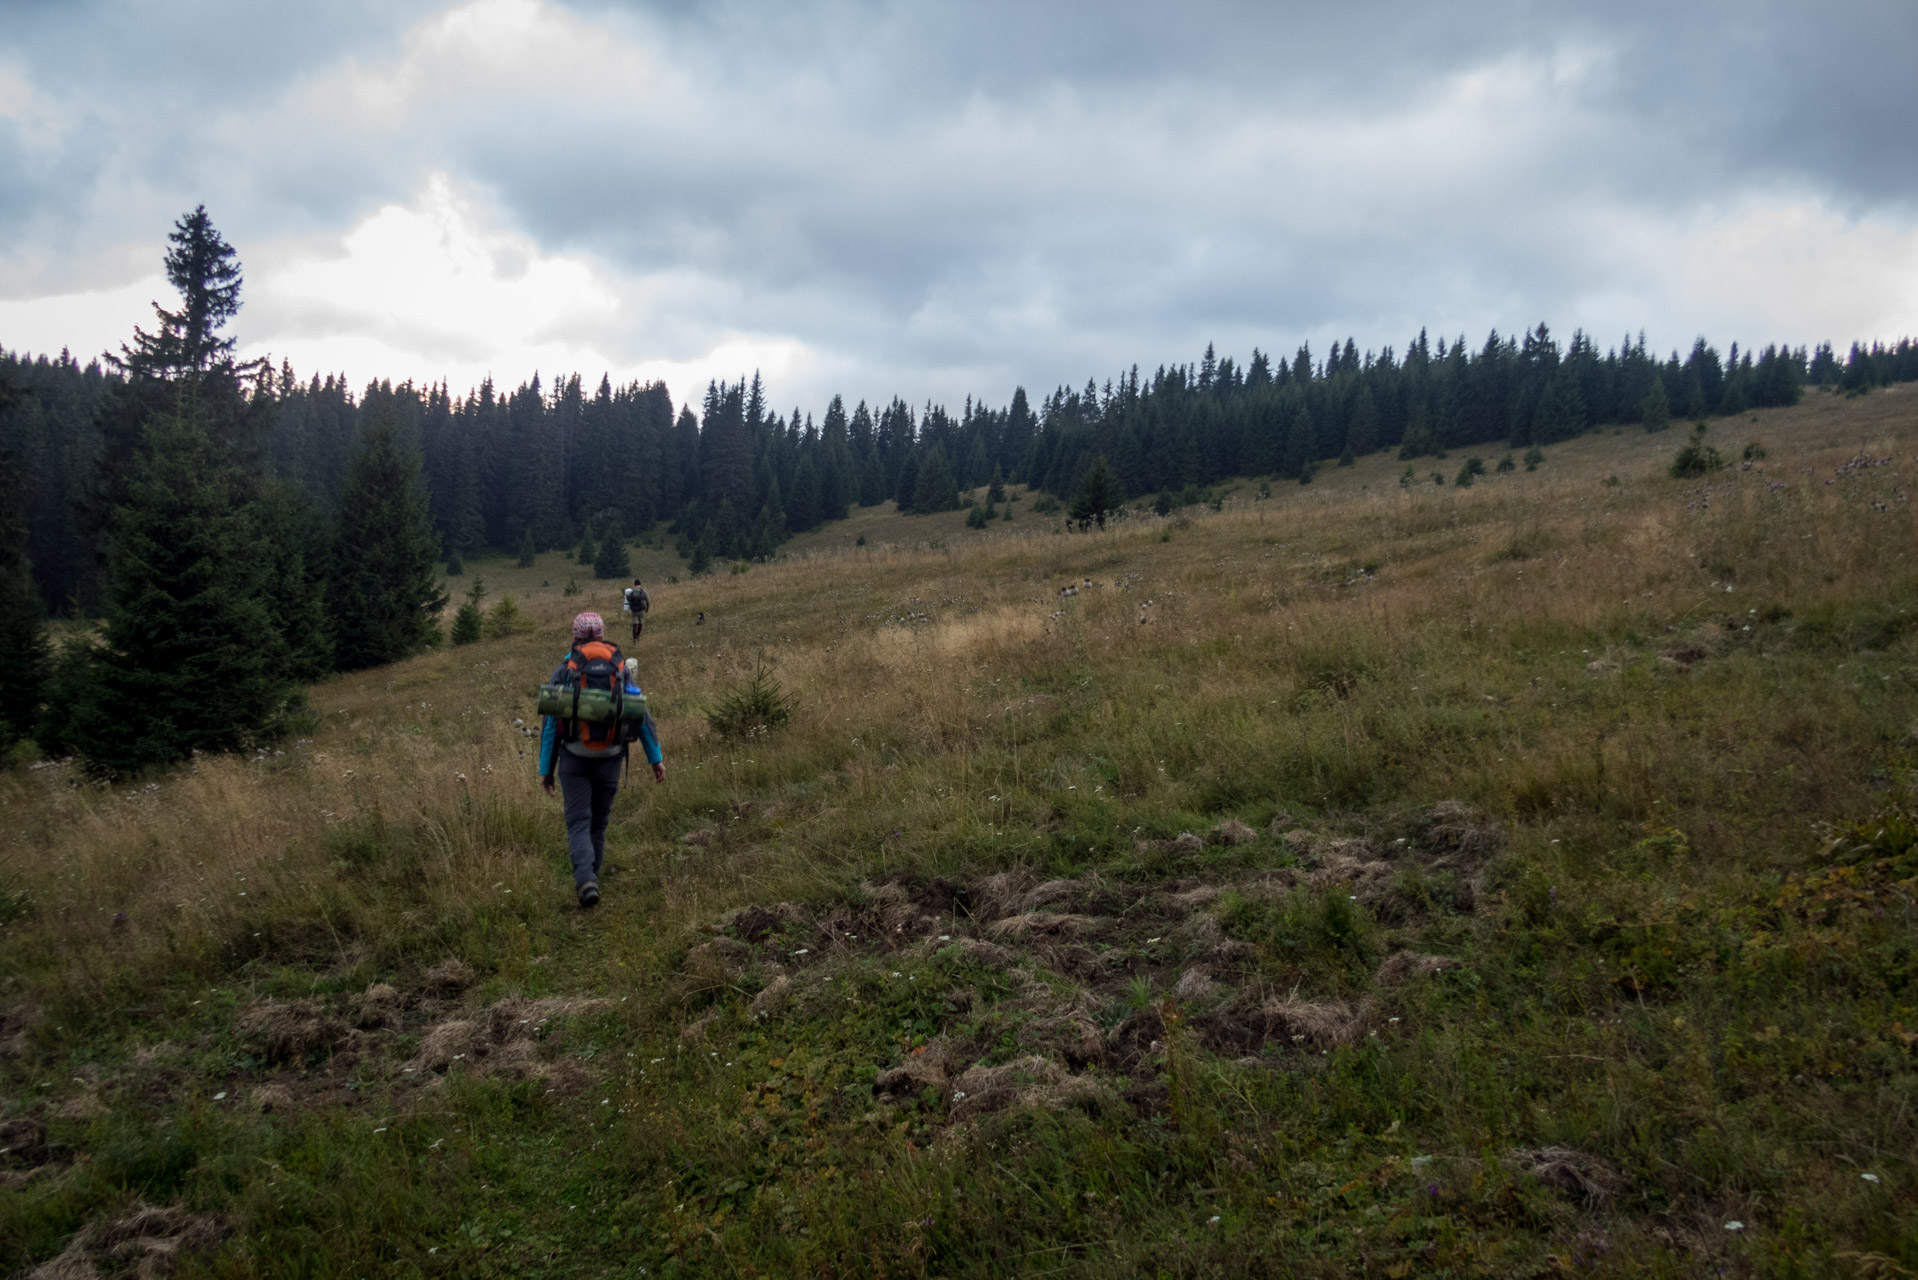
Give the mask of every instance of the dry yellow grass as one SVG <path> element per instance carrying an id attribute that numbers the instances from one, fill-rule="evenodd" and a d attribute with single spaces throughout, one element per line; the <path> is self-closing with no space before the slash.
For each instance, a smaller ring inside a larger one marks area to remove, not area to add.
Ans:
<path id="1" fill-rule="evenodd" d="M 854 526 L 767 567 L 653 588 L 655 613 L 637 652 L 677 785 L 701 772 L 757 788 L 825 764 L 846 771 L 845 809 L 904 813 L 921 833 L 986 819 L 923 754 L 958 752 L 961 783 L 969 747 L 1010 746 L 1027 778 L 1050 767 L 1016 746 L 1046 704 L 1078 704 L 1093 720 L 1089 735 L 1128 757 L 1127 791 L 1165 786 L 1150 744 L 1168 735 L 1184 750 L 1250 748 L 1325 736 L 1349 756 L 1373 715 L 1424 715 L 1468 696 L 1495 703 L 1529 696 L 1509 683 L 1508 637 L 1540 626 L 1563 639 L 1641 629 L 1654 649 L 1664 626 L 1777 604 L 1893 592 L 1911 578 L 1912 506 L 1861 511 L 1888 482 L 1861 496 L 1824 480 L 1856 454 L 1911 461 L 1918 397 L 1903 386 L 1854 403 L 1827 396 L 1715 429 L 1730 454 L 1749 432 L 1771 451 L 1758 465 L 1685 487 L 1660 474 L 1681 433 L 1593 435 L 1556 449 L 1543 469 L 1487 477 L 1470 489 L 1396 484 L 1399 463 L 1381 455 L 1264 501 L 1235 497 L 1224 512 L 1122 522 L 1099 536 L 1022 531 L 961 542 L 962 520 L 861 512 L 849 524 L 913 535 L 932 519 L 949 546 L 850 545 Z M 526 822 L 556 822 L 535 793 L 530 690 L 562 652 L 571 613 L 598 603 L 618 635 L 617 584 L 596 584 L 577 598 L 532 584 L 563 574 L 544 560 L 532 570 L 476 564 L 494 593 L 514 591 L 538 630 L 338 680 L 311 691 L 320 729 L 268 759 L 210 758 L 134 790 L 76 787 L 67 768 L 13 774 L 0 781 L 10 831 L 7 875 L 42 906 L 34 920 L 9 926 L 10 946 L 48 958 L 139 952 L 139 939 L 179 928 L 227 936 L 260 911 L 262 898 L 318 901 L 327 826 L 369 812 L 430 832 L 423 879 L 449 905 L 496 884 L 536 894 L 548 873 L 527 861 Z M 1664 728 L 1603 707 L 1606 673 L 1593 673 L 1589 714 L 1529 729 L 1519 773 L 1545 779 L 1592 758 L 1594 731 L 1626 777 L 1656 772 Z M 744 754 L 714 739 L 701 710 L 762 654 L 801 705 L 800 725 L 782 741 Z M 1299 720 L 1295 705 L 1323 664 L 1347 657 L 1391 676 L 1369 700 L 1334 699 L 1338 715 Z M 1493 753 L 1440 786 L 1505 801 L 1526 787 Z M 1081 663 L 1097 679 L 1040 693 L 1019 688 L 1021 673 Z M 1090 576 L 1100 585 L 1062 600 L 1058 588 Z M 1844 758 L 1799 761 L 1800 769 L 1849 769 Z"/>
<path id="2" fill-rule="evenodd" d="M 1849 402 L 1830 395 L 1713 428 L 1733 468 L 1692 483 L 1663 474 L 1683 432 L 1594 434 L 1552 450 L 1540 471 L 1490 474 L 1468 489 L 1397 481 L 1405 465 L 1382 455 L 1259 500 L 1242 484 L 1220 510 L 1121 520 L 1103 534 L 1061 534 L 1028 513 L 978 534 L 957 513 L 916 519 L 878 508 L 794 542 L 775 564 L 668 585 L 665 563 L 642 563 L 655 608 L 637 654 L 667 757 L 667 784 L 634 774 L 620 802 L 607 856 L 624 867 L 595 916 L 571 911 L 557 805 L 537 790 L 532 692 L 564 650 L 570 615 L 597 606 L 623 641 L 616 582 L 561 592 L 577 565 L 470 563 L 467 572 L 516 597 L 535 629 L 333 681 L 309 692 L 318 728 L 256 759 L 205 759 L 136 787 L 90 788 L 62 766 L 0 776 L 5 888 L 31 904 L 0 928 L 0 1039 L 24 1027 L 33 1047 L 10 1068 L 16 1108 L 43 1062 L 118 1055 L 175 1031 L 212 987 L 239 1003 L 407 984 L 453 956 L 473 965 L 489 1000 L 544 993 L 624 999 L 634 1043 L 677 1043 L 679 1023 L 755 1008 L 734 971 L 686 948 L 732 908 L 838 900 L 886 877 L 1157 876 L 1189 854 L 1177 834 L 1291 822 L 1383 838 L 1439 800 L 1470 801 L 1507 832 L 1498 901 L 1527 930 L 1565 901 L 1634 929 L 1663 930 L 1688 901 L 1740 904 L 1805 864 L 1821 823 L 1871 814 L 1918 743 L 1910 610 L 1918 605 L 1910 479 L 1918 464 L 1918 390 L 1902 386 Z M 1449 1038 L 1423 1050 L 1429 1143 L 1475 1151 L 1476 1069 Z M 762 661 L 797 702 L 793 724 L 764 740 L 723 740 L 703 712 Z M 1242 1000 L 1275 1028 L 1352 1005 L 1378 959 L 1357 970 L 1312 960 L 1291 985 Z M 1619 1065 L 1605 1087 L 1671 1111 L 1673 1132 L 1742 1125 L 1708 1084 L 1689 1094 L 1652 1067 Z M 1304 910 L 1290 880 L 1217 898 L 1221 921 Z M 1456 932 L 1394 939 L 1414 990 L 1467 942 Z M 1784 1142 L 1799 1179 L 1838 1189 L 1845 1172 L 1814 1152 L 1811 1127 Z M 1568 1023 L 1549 1033 L 1627 1062 L 1611 1032 Z M 634 1131 L 633 1150 L 707 1141 L 684 1126 Z M 1759 997 L 1677 993 L 1693 1021 Z M 1551 991 L 1614 979 L 1565 959 Z M 1282 856 L 1261 843 L 1219 840 L 1233 858 Z M 1630 1124 L 1613 1114 L 1591 1129 L 1629 1146 Z M 1746 469 L 1735 458 L 1752 437 L 1769 452 Z M 1326 1053 L 1363 1037 L 1353 1014 Z M 1551 1096 L 1581 1116 L 1591 1093 Z"/>

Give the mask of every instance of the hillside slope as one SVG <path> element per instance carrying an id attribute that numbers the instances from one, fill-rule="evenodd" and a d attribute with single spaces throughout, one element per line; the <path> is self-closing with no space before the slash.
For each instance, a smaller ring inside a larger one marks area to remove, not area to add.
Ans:
<path id="1" fill-rule="evenodd" d="M 1663 474 L 1682 433 L 1591 435 L 1463 490 L 1384 456 L 1207 509 L 1067 536 L 1028 511 L 981 534 L 948 517 L 859 512 L 770 565 L 668 586 L 673 559 L 638 560 L 657 607 L 637 653 L 666 748 L 668 782 L 631 775 L 610 834 L 605 904 L 573 909 L 557 807 L 534 784 L 531 697 L 584 603 L 616 613 L 616 583 L 562 593 L 577 565 L 468 565 L 519 601 L 535 629 L 317 687 L 311 736 L 112 791 L 84 788 L 60 765 L 0 777 L 8 831 L 0 912 L 0 1269 L 177 1266 L 183 1275 L 777 1275 L 1692 1274 L 1894 1274 L 1918 1269 L 1918 933 L 1912 754 L 1918 746 L 1918 544 L 1909 494 L 1918 453 L 1918 392 L 1897 388 L 1717 425 L 1731 469 L 1686 482 Z M 717 737 L 702 713 L 762 663 L 795 700 L 791 725 L 738 741 Z"/>

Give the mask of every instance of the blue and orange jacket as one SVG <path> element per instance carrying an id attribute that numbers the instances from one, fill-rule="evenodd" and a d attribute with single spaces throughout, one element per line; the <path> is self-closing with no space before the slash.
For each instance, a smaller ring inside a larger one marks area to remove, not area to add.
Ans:
<path id="1" fill-rule="evenodd" d="M 539 776 L 553 777 L 557 762 L 557 753 L 560 746 L 556 717 L 544 717 L 539 758 Z M 648 708 L 640 722 L 640 740 L 649 764 L 660 764 L 663 757 L 656 733 L 654 721 Z M 567 670 L 563 661 L 549 679 L 549 683 L 558 683 Z M 643 691 L 636 683 L 626 682 L 624 691 L 630 695 L 642 695 Z M 616 755 L 595 758 L 618 758 Z"/>

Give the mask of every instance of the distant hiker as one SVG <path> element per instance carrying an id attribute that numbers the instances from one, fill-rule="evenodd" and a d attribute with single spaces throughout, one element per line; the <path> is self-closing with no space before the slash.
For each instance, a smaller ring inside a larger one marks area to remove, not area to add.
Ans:
<path id="1" fill-rule="evenodd" d="M 636 641 L 641 637 L 645 614 L 650 610 L 650 600 L 648 594 L 643 587 L 640 579 L 635 578 L 631 587 L 625 589 L 623 595 L 625 612 L 630 615 L 631 631 L 631 638 Z"/>
<path id="2" fill-rule="evenodd" d="M 636 663 L 625 662 L 617 646 L 605 640 L 601 615 L 591 611 L 578 614 L 572 625 L 573 648 L 550 678 L 547 687 L 562 698 L 569 696 L 573 712 L 585 701 L 625 707 L 627 698 L 638 710 L 637 717 L 592 720 L 547 714 L 543 725 L 539 765 L 542 786 L 551 795 L 557 778 L 561 791 L 578 902 L 582 908 L 597 905 L 605 836 L 630 739 L 636 738 L 642 744 L 657 782 L 664 782 L 665 772 L 655 727 L 635 678 Z"/>
<path id="3" fill-rule="evenodd" d="M 703 625 L 706 620 L 706 615 L 704 611 L 697 611 L 696 621 L 696 625 Z"/>

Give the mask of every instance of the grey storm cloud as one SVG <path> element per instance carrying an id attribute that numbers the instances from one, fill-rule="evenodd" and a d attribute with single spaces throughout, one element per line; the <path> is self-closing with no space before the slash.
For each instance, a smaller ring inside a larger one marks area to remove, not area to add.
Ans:
<path id="1" fill-rule="evenodd" d="M 1871 327 L 1918 323 L 1918 144 L 1912 133 L 1918 8 L 1908 3 L 1541 3 L 1154 4 L 623 3 L 546 0 L 264 6 L 205 0 L 159 4 L 10 3 L 0 48 L 0 325 L 0 344 L 44 347 L 32 298 L 110 287 L 151 272 L 166 225 L 203 200 L 259 282 L 241 337 L 261 347 L 326 355 L 368 326 L 415 377 L 438 359 L 524 377 L 515 337 L 356 312 L 350 301 L 273 292 L 273 274 L 332 247 L 384 207 L 418 206 L 431 179 L 520 248 L 493 246 L 504 279 L 529 255 L 586 264 L 616 301 L 546 322 L 539 355 L 626 368 L 751 356 L 754 341 L 804 348 L 780 395 L 1003 396 L 1194 355 L 1209 339 L 1236 353 L 1357 334 L 1362 346 L 1547 321 L 1616 340 L 1628 326 L 1674 346 L 1705 330 L 1721 341 L 1872 337 Z M 556 266 L 548 274 L 590 301 L 596 288 Z"/>

